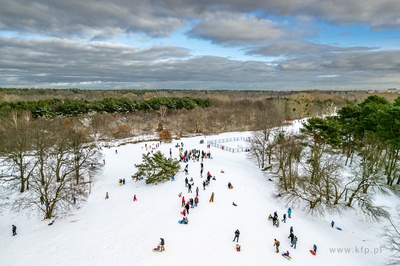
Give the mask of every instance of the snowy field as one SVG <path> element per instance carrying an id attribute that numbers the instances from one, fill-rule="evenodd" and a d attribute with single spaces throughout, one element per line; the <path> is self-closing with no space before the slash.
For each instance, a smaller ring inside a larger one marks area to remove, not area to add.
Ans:
<path id="1" fill-rule="evenodd" d="M 105 165 L 103 173 L 99 176 L 86 205 L 64 219 L 57 220 L 52 226 L 48 226 L 49 220 L 41 221 L 36 217 L 29 218 L 24 214 L 18 215 L 3 209 L 0 215 L 0 265 L 8 266 L 97 265 L 253 265 L 302 265 L 306 266 L 321 265 L 362 265 L 367 266 L 383 265 L 388 255 L 382 248 L 379 236 L 383 224 L 369 221 L 350 212 L 342 216 L 311 217 L 299 209 L 292 208 L 292 218 L 278 228 L 272 226 L 272 222 L 268 221 L 268 215 L 277 210 L 280 220 L 289 207 L 273 199 L 274 184 L 246 157 L 246 153 L 232 153 L 211 147 L 212 159 L 204 159 L 204 173 L 210 172 L 215 178 L 204 192 L 201 185 L 205 177 L 200 178 L 200 162 L 189 161 L 189 176 L 194 178 L 195 185 L 192 193 L 187 193 L 184 183 L 183 162 L 181 171 L 176 177 L 176 181 L 155 185 L 146 185 L 144 181 L 135 182 L 130 178 L 135 172 L 134 163 L 141 163 L 141 155 L 146 152 L 143 142 L 104 150 Z M 251 135 L 246 133 L 229 133 L 212 136 L 187 138 L 167 144 L 163 143 L 158 150 L 169 156 L 170 147 L 174 158 L 178 157 L 178 149 L 173 146 L 183 141 L 185 150 L 194 148 L 207 151 L 205 141 L 217 139 Z M 177 224 L 182 219 L 180 191 L 188 199 L 195 196 L 195 189 L 199 186 L 199 206 L 190 210 L 188 225 Z M 280 252 L 289 251 L 292 258 L 290 262 L 275 252 L 274 237 L 281 242 Z M 290 226 L 294 226 L 294 233 L 298 238 L 297 249 L 292 249 L 288 238 Z M 237 252 L 233 241 L 235 229 L 240 229 L 241 252 Z M 159 253 L 151 250 L 159 244 L 160 237 L 165 239 L 165 252 Z M 318 247 L 317 256 L 312 256 L 309 252 L 315 243 Z M 18 236 L 13 237 L 11 231 L 11 224 L 16 224 Z M 332 228 L 330 224 L 333 219 L 342 231 Z M 118 183 L 119 178 L 125 178 L 127 183 L 120 187 Z M 213 203 L 208 202 L 213 191 L 216 198 Z M 381 201 L 391 205 L 390 200 L 382 197 Z M 233 190 L 227 188 L 227 182 L 232 182 Z M 104 200 L 107 191 L 111 199 Z M 135 193 L 138 201 L 133 203 Z M 201 139 L 205 140 L 204 144 L 198 143 Z M 146 142 L 149 146 L 156 142 Z"/>

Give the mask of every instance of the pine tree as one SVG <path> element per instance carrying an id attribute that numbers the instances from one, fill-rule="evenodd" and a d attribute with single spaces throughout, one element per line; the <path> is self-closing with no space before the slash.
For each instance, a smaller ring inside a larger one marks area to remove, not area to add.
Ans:
<path id="1" fill-rule="evenodd" d="M 146 184 L 149 184 L 163 182 L 170 179 L 173 176 L 180 170 L 180 166 L 178 161 L 176 159 L 172 159 L 164 157 L 162 153 L 158 151 L 152 155 L 147 156 L 143 154 L 142 159 L 142 164 L 135 164 L 135 167 L 139 170 L 131 177 L 133 178 L 137 176 L 144 176 L 146 179 Z"/>

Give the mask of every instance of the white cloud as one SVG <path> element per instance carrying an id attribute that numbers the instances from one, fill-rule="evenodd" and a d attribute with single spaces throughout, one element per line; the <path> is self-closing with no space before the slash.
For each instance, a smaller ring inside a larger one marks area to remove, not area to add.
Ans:
<path id="1" fill-rule="evenodd" d="M 222 13 L 218 13 L 203 20 L 198 21 L 187 34 L 189 37 L 210 40 L 214 43 L 226 46 L 231 46 L 266 43 L 283 39 L 298 37 L 302 37 L 288 29 L 289 24 L 286 22 L 276 22 L 271 20 L 259 18 L 255 16 L 247 16 L 240 14 Z"/>

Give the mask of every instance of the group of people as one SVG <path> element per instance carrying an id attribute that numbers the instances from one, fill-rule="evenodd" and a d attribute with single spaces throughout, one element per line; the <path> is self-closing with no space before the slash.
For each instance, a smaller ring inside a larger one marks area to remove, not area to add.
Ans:
<path id="1" fill-rule="evenodd" d="M 195 161 L 199 162 L 200 158 L 201 158 L 202 163 L 205 158 L 211 158 L 211 153 L 210 151 L 206 153 L 206 152 L 195 149 L 189 150 L 189 151 L 187 150 L 183 152 L 183 150 L 184 149 L 180 148 L 179 159 L 180 162 L 185 162 L 187 163 L 191 158 L 194 162 Z M 176 147 L 180 147 L 178 145 L 178 143 Z M 170 156 L 172 152 L 170 150 Z M 183 145 L 182 146 L 183 148 Z"/>
<path id="2" fill-rule="evenodd" d="M 154 144 L 153 142 L 152 146 L 153 144 L 153 149 L 151 145 L 148 146 L 146 142 L 145 144 L 145 148 L 146 150 L 151 149 L 152 150 L 157 148 L 161 145 L 161 141 L 159 141 L 159 143 Z"/>
<path id="3" fill-rule="evenodd" d="M 182 199 L 181 203 L 182 201 L 181 207 L 185 208 L 184 209 L 181 213 L 183 216 L 182 220 L 179 221 L 179 223 L 184 224 L 188 224 L 188 219 L 186 215 L 189 214 L 189 209 L 192 208 L 197 207 L 198 201 L 199 201 L 198 196 L 198 194 L 199 190 L 197 186 L 196 190 L 196 194 L 195 199 L 191 198 L 186 202 L 185 198 L 182 194 L 182 192 L 179 193 L 178 196 L 183 198 Z M 185 176 L 185 185 L 188 189 L 188 193 L 193 193 L 192 190 L 192 186 L 194 186 L 194 182 L 192 177 L 189 183 L 189 179 Z M 186 176 L 188 173 L 188 164 L 186 164 L 186 166 L 184 170 Z"/>
<path id="4" fill-rule="evenodd" d="M 195 192 L 197 196 L 189 198 L 189 200 L 186 200 L 181 191 L 177 196 L 182 197 L 181 203 L 181 207 L 185 207 L 181 213 L 183 216 L 182 220 L 179 220 L 179 223 L 184 224 L 188 224 L 188 220 L 187 216 L 189 213 L 191 208 L 197 207 L 199 200 L 199 187 L 196 187 Z M 193 158 L 193 161 L 198 161 L 199 156 L 202 156 L 202 160 L 206 156 L 205 152 L 199 150 L 193 149 L 188 152 L 180 153 L 181 161 L 185 161 L 186 165 L 183 171 L 185 175 L 189 175 L 189 169 L 188 158 Z M 185 187 L 187 187 L 189 193 L 193 193 L 194 182 L 193 178 L 185 177 Z M 205 186 L 210 184 L 210 179 L 216 180 L 216 178 L 212 176 L 210 172 L 207 172 L 207 177 L 205 181 L 203 181 L 203 190 L 205 190 Z M 200 174 L 201 179 L 204 168 L 203 160 L 200 164 L 201 169 Z M 214 202 L 214 192 L 212 192 L 209 202 Z M 183 148 L 183 143 L 181 143 L 181 144 Z"/>
<path id="5" fill-rule="evenodd" d="M 295 250 L 297 245 L 298 239 L 294 234 L 293 226 L 291 226 L 290 229 L 290 233 L 288 237 L 289 240 L 290 238 L 291 248 L 292 246 Z M 268 218 L 273 221 L 273 226 L 275 226 L 279 227 L 279 220 L 277 212 L 275 210 L 273 218 L 271 214 L 270 214 Z M 280 242 L 276 239 L 274 239 L 274 245 L 276 248 L 276 253 L 279 253 Z M 289 255 L 289 251 L 286 252 L 281 255 L 284 256 L 288 258 L 288 259 L 292 259 L 291 258 Z M 292 211 L 291 208 L 288 208 L 287 214 L 288 212 L 288 217 L 291 218 Z M 315 255 L 317 251 L 317 247 L 314 243 L 313 248 L 314 253 Z M 283 217 L 282 221 L 286 223 L 286 214 L 284 214 Z M 333 225 L 333 220 L 332 223 Z"/>
<path id="6" fill-rule="evenodd" d="M 296 247 L 298 239 L 293 233 L 293 226 L 291 226 L 290 229 L 290 233 L 288 237 L 291 241 L 291 247 L 295 247 L 293 248 L 296 249 Z M 278 215 L 276 210 L 273 217 L 270 213 L 268 219 L 273 221 L 273 226 L 279 227 L 279 220 Z M 274 245 L 272 245 L 276 247 L 276 253 L 279 253 L 280 241 L 279 241 L 276 239 L 274 239 Z M 288 258 L 288 259 L 292 259 L 291 258 L 289 255 L 289 251 L 286 252 L 281 255 L 284 256 Z M 287 213 L 288 211 L 288 217 L 291 218 L 291 208 L 289 207 Z M 286 214 L 284 214 L 283 217 L 282 221 L 285 223 L 286 223 Z"/>
<path id="7" fill-rule="evenodd" d="M 187 149 L 184 153 L 182 148 L 179 154 L 181 162 L 189 163 L 187 162 L 191 159 L 198 162 L 201 157 L 201 165 L 200 176 L 201 178 L 204 170 L 203 158 L 211 158 L 211 153 L 206 153 L 202 151 L 194 149 L 187 151 Z M 183 216 L 182 220 L 178 221 L 182 224 L 187 224 L 189 223 L 187 215 L 189 214 L 191 208 L 197 207 L 199 200 L 199 189 L 200 188 L 196 187 L 196 196 L 191 198 L 186 201 L 181 191 L 178 196 L 182 198 L 181 205 L 184 209 L 181 213 Z M 293 230 L 293 225 L 290 228 L 290 233 L 288 237 L 290 239 L 291 247 L 296 249 L 298 238 L 294 235 Z M 194 181 L 192 177 L 189 181 L 188 177 L 185 178 L 185 185 L 188 189 L 188 193 L 193 193 L 192 188 L 194 185 Z M 277 212 L 275 211 L 273 217 L 270 213 L 269 218 L 272 220 L 273 226 L 279 227 L 279 220 Z M 238 244 L 240 233 L 239 228 L 235 232 L 233 242 L 236 240 L 236 250 L 240 251 L 242 247 Z M 207 172 L 207 176 L 205 181 L 203 181 L 203 191 L 206 185 L 210 184 L 211 179 L 216 180 L 216 178 L 212 176 L 210 172 Z M 160 237 L 160 245 L 154 249 L 161 252 L 165 250 L 164 247 L 164 239 Z M 276 239 L 274 239 L 274 245 L 276 248 L 276 253 L 279 253 L 280 242 Z M 189 166 L 187 163 L 184 169 L 185 175 L 189 175 Z M 287 212 L 287 216 L 290 220 L 292 211 L 291 208 L 288 208 Z M 214 192 L 212 192 L 209 202 L 214 202 Z M 120 185 L 125 184 L 125 179 L 120 179 L 119 182 Z M 282 217 L 282 222 L 286 223 L 286 213 Z M 290 258 L 289 251 L 282 254 L 284 256 Z M 232 183 L 228 181 L 228 188 L 232 190 Z M 316 254 L 317 248 L 316 244 L 312 247 Z M 182 142 L 181 145 L 177 144 L 176 147 L 182 147 L 185 145 Z M 133 201 L 137 201 L 136 195 L 134 195 Z M 13 236 L 16 229 L 13 225 Z M 108 191 L 105 196 L 108 200 Z M 170 156 L 172 156 L 172 151 L 170 148 Z M 147 143 L 145 145 L 147 151 Z M 158 147 L 158 144 L 155 146 Z M 332 226 L 333 228 L 333 221 Z"/>

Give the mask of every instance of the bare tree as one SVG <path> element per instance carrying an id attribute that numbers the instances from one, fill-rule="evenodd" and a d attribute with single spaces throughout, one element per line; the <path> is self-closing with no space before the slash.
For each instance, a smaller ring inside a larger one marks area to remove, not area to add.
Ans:
<path id="1" fill-rule="evenodd" d="M 87 146 L 87 137 L 84 133 L 80 132 L 71 132 L 70 138 L 71 144 L 71 152 L 73 157 L 74 163 L 75 178 L 76 184 L 79 184 L 81 180 L 84 181 L 88 176 L 89 171 L 91 166 L 94 161 L 97 161 L 98 153 L 96 150 L 91 148 Z"/>
<path id="2" fill-rule="evenodd" d="M 335 115 L 337 111 L 337 107 L 334 103 L 333 101 L 327 101 L 326 103 L 326 107 L 325 111 L 326 115 L 331 116 Z"/>
<path id="3" fill-rule="evenodd" d="M 284 136 L 282 130 L 276 137 L 274 149 L 274 153 L 275 157 L 279 163 L 279 167 L 278 171 L 280 179 L 280 185 L 286 191 L 290 188 L 295 189 L 299 170 L 299 166 L 301 159 L 304 155 L 303 150 L 304 150 L 304 146 L 299 137 L 294 135 L 290 135 Z"/>
<path id="4" fill-rule="evenodd" d="M 379 140 L 372 136 L 367 136 L 362 140 L 362 144 L 358 154 L 352 166 L 352 173 L 355 178 L 355 185 L 349 188 L 348 206 L 351 206 L 354 200 L 368 193 L 368 189 L 371 187 L 376 188 L 382 188 L 385 183 L 384 181 L 384 157 L 380 155 L 382 155 L 382 150 L 384 145 Z"/>
<path id="5" fill-rule="evenodd" d="M 50 153 L 50 148 L 55 144 L 56 132 L 53 121 L 49 121 L 43 118 L 39 118 L 33 122 L 32 131 L 32 151 L 37 164 L 38 169 L 37 174 L 41 177 L 43 183 L 44 181 L 45 177 L 45 162 L 51 154 Z"/>
<path id="6" fill-rule="evenodd" d="M 160 115 L 161 119 L 162 119 L 167 116 L 168 111 L 168 107 L 164 105 L 160 105 L 160 107 L 158 111 Z"/>
<path id="7" fill-rule="evenodd" d="M 204 109 L 199 107 L 195 108 L 196 109 L 191 110 L 190 119 L 192 126 L 194 132 L 197 133 L 203 132 L 205 126 L 204 121 L 205 123 L 204 114 Z"/>
<path id="8" fill-rule="evenodd" d="M 96 141 L 99 137 L 100 136 L 107 130 L 109 126 L 109 122 L 110 118 L 111 115 L 107 114 L 103 114 L 95 113 L 97 114 L 93 114 L 90 118 L 90 122 L 89 125 L 91 129 Z"/>
<path id="9" fill-rule="evenodd" d="M 3 159 L 3 162 L 6 167 L 5 172 L 1 177 L 3 182 L 19 181 L 19 189 L 21 193 L 25 191 L 25 189 L 29 189 L 29 179 L 37 163 L 31 159 L 33 155 L 32 150 L 32 132 L 31 128 L 30 117 L 28 113 L 19 114 L 16 112 L 12 112 L 9 117 L 5 120 L 0 129 L 0 155 Z"/>
<path id="10" fill-rule="evenodd" d="M 344 208 L 343 203 L 339 201 L 336 197 L 343 197 L 343 189 L 340 172 L 342 165 L 342 157 L 341 155 L 331 151 L 330 152 L 326 151 L 322 156 L 318 157 L 317 161 L 313 160 L 312 164 L 307 161 L 301 161 L 302 174 L 295 178 L 295 185 L 287 190 L 282 182 L 279 183 L 278 188 L 278 197 L 291 204 L 296 204 L 300 202 L 306 202 L 307 204 L 306 211 L 315 214 L 324 215 L 325 212 L 339 212 Z M 342 189 L 337 193 L 338 188 Z M 313 175 L 315 179 L 311 179 Z"/>
<path id="11" fill-rule="evenodd" d="M 73 208 L 82 204 L 86 200 L 87 194 L 87 187 L 84 183 L 80 184 L 75 184 L 74 167 L 73 160 L 67 160 L 63 162 L 62 166 L 58 168 L 59 181 L 57 181 L 57 176 L 55 167 L 56 161 L 55 157 L 46 159 L 43 172 L 36 168 L 31 178 L 31 189 L 28 194 L 16 201 L 14 205 L 14 211 L 21 211 L 25 209 L 36 209 L 44 214 L 44 219 L 50 219 L 54 217 L 54 215 L 60 216 L 64 215 Z M 74 197 L 78 204 L 79 205 L 74 205 Z"/>
<path id="12" fill-rule="evenodd" d="M 249 158 L 253 158 L 257 161 L 258 167 L 264 169 L 267 155 L 267 153 L 269 142 L 268 136 L 265 135 L 264 132 L 260 131 L 253 131 L 250 140 L 250 150 L 248 154 L 251 157 Z"/>
<path id="13" fill-rule="evenodd" d="M 189 120 L 190 120 L 189 115 L 189 111 L 185 109 L 181 109 L 183 110 L 178 110 L 176 116 L 171 120 L 171 124 L 172 128 L 176 133 L 179 137 L 181 137 L 185 135 L 185 132 L 188 132 Z"/>
<path id="14" fill-rule="evenodd" d="M 249 155 L 257 160 L 258 166 L 263 169 L 265 168 L 265 163 L 268 159 L 268 164 L 271 164 L 272 151 L 276 144 L 274 141 L 273 137 L 277 135 L 280 130 L 280 127 L 283 121 L 283 117 L 274 106 L 269 106 L 265 110 L 257 112 L 255 115 L 254 131 L 252 132 L 252 136 L 250 142 L 251 149 Z"/>
<path id="15" fill-rule="evenodd" d="M 48 131 L 53 130 L 54 135 L 48 135 L 51 145 L 44 145 L 40 137 L 34 138 L 35 143 L 34 147 L 39 147 L 39 151 L 35 153 L 33 160 L 36 160 L 38 165 L 31 174 L 31 188 L 29 192 L 15 201 L 14 210 L 19 211 L 26 209 L 35 209 L 44 214 L 45 219 L 50 219 L 56 216 L 63 216 L 73 208 L 79 207 L 85 202 L 94 180 L 94 175 L 102 168 L 97 164 L 99 152 L 88 147 L 84 147 L 82 143 L 84 139 L 80 134 L 75 132 L 70 128 L 65 128 L 65 125 L 60 127 L 48 127 L 42 128 L 42 131 Z M 37 123 L 39 133 L 41 123 Z"/>
<path id="16" fill-rule="evenodd" d="M 381 235 L 385 241 L 387 245 L 385 248 L 393 253 L 389 260 L 387 261 L 387 265 L 399 265 L 400 263 L 400 222 L 399 224 L 400 216 L 400 209 L 398 206 L 396 216 L 395 218 L 388 217 L 390 224 L 389 226 L 385 226 L 384 231 L 385 232 Z"/>

